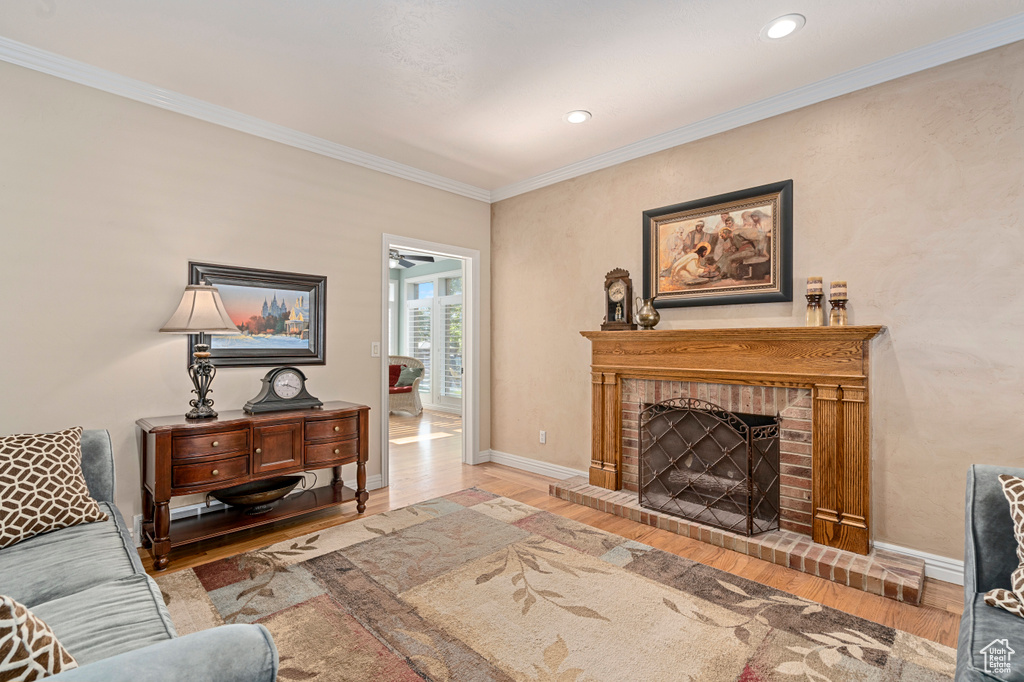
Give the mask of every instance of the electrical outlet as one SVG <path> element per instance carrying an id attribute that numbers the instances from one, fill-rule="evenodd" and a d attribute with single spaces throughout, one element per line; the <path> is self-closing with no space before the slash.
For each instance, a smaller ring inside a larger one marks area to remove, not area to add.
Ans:
<path id="1" fill-rule="evenodd" d="M 379 358 L 381 355 L 381 342 L 371 342 L 371 357 Z"/>
<path id="2" fill-rule="evenodd" d="M 539 433 L 539 441 L 542 445 L 546 443 L 546 431 L 542 430 Z"/>

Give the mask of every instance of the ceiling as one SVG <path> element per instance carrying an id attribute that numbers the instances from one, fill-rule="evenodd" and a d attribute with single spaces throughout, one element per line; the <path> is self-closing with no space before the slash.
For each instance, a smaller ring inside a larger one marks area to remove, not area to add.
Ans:
<path id="1" fill-rule="evenodd" d="M 1017 15 L 1024 10 L 1024 0 L 378 0 L 4 0 L 0 5 L 0 36 L 39 49 L 484 190 L 499 190 L 667 132 L 728 114 L 740 108 Z M 757 34 L 769 20 L 795 11 L 807 17 L 807 26 L 787 39 L 766 43 Z M 567 125 L 561 117 L 573 108 L 590 110 L 594 119 L 582 125 Z"/>

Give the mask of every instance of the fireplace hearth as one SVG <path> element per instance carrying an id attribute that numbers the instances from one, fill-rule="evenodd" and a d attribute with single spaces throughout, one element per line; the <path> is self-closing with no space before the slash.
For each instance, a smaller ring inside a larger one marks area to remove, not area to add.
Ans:
<path id="1" fill-rule="evenodd" d="M 639 502 L 643 507 L 748 536 L 779 529 L 779 443 L 780 417 L 728 412 L 720 406 L 694 398 L 676 398 L 645 406 L 640 415 L 640 471 Z"/>

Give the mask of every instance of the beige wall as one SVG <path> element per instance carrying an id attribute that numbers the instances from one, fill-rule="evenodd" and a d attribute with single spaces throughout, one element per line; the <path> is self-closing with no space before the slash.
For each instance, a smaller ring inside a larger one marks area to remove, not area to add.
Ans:
<path id="1" fill-rule="evenodd" d="M 0 297 L 7 312 L 0 337 L 0 433 L 50 431 L 74 425 L 111 430 L 117 465 L 117 503 L 126 516 L 140 511 L 138 453 L 133 422 L 143 416 L 185 413 L 190 393 L 184 337 L 156 333 L 180 299 L 190 260 L 327 275 L 327 365 L 304 368 L 311 393 L 324 400 L 342 399 L 371 405 L 371 476 L 380 473 L 380 378 L 378 361 L 370 358 L 370 342 L 380 340 L 382 232 L 480 250 L 482 257 L 481 413 L 489 411 L 489 210 L 486 204 L 188 118 L 0 62 Z M 237 409 L 257 392 L 266 368 L 226 368 L 219 371 L 213 386 L 216 409 Z M 489 423 L 482 419 L 481 448 L 489 447 Z M 345 478 L 354 478 L 354 466 L 346 468 Z"/>
<path id="2" fill-rule="evenodd" d="M 589 346 L 577 331 L 597 329 L 602 319 L 602 284 L 607 270 L 627 267 L 639 292 L 642 273 L 641 211 L 790 178 L 794 179 L 794 303 L 662 310 L 661 328 L 802 325 L 805 302 L 801 294 L 807 275 L 849 280 L 851 324 L 886 324 L 890 333 L 874 343 L 872 502 L 875 539 L 951 557 L 962 557 L 965 469 L 974 462 L 1023 466 L 1024 270 L 1024 116 L 1024 43 L 1019 43 L 512 198 L 492 205 L 492 449 L 583 470 L 589 466 L 590 391 Z M 540 429 L 547 430 L 547 445 L 537 443 Z"/>

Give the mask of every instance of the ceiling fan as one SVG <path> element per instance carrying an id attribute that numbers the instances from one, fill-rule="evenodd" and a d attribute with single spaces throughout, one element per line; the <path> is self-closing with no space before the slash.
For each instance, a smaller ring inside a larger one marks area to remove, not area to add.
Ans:
<path id="1" fill-rule="evenodd" d="M 393 269 L 400 267 L 407 268 L 417 265 L 417 261 L 425 263 L 432 263 L 436 260 L 431 256 L 407 254 L 401 254 L 397 249 L 389 249 L 389 260 L 390 268 Z"/>

